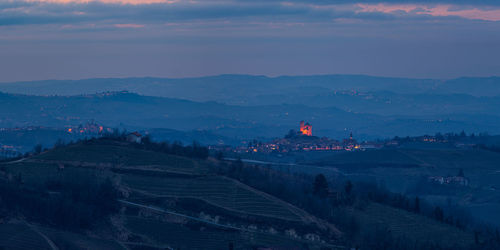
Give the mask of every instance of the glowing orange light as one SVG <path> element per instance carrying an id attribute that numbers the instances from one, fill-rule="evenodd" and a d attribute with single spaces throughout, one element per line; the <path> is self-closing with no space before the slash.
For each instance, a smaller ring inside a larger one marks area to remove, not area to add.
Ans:
<path id="1" fill-rule="evenodd" d="M 308 123 L 304 124 L 304 121 L 301 121 L 300 124 L 300 131 L 303 135 L 312 136 L 312 125 L 311 125 Z"/>

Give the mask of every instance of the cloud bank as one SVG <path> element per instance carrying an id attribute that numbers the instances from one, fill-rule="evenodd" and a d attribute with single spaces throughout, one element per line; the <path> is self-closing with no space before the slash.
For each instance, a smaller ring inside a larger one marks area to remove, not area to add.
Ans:
<path id="1" fill-rule="evenodd" d="M 317 22 L 328 23 L 346 19 L 359 20 L 381 21 L 395 19 L 403 20 L 451 18 L 458 18 L 487 21 L 500 21 L 500 1 L 481 0 L 477 1 L 408 1 L 400 0 L 384 1 L 366 0 L 362 1 L 332 0 L 308 1 L 293 0 L 289 1 L 252 1 L 230 0 L 199 1 L 179 0 L 30 0 L 22 1 L 0 0 L 0 26 L 13 25 L 60 24 L 72 24 L 90 22 L 106 25 L 127 23 L 141 25 L 175 22 L 224 20 L 241 20 L 249 17 L 254 21 Z"/>

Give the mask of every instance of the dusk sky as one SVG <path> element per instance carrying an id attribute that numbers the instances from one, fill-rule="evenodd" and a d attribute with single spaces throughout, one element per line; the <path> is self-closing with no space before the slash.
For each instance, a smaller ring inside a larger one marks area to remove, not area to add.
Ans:
<path id="1" fill-rule="evenodd" d="M 227 73 L 269 75 L 352 74 L 425 78 L 451 78 L 463 76 L 485 76 L 500 75 L 500 1 L 494 0 L 421 1 L 401 0 L 384 1 L 370 0 L 361 1 L 335 0 L 306 1 L 300 0 L 279 1 L 207 0 L 197 1 L 177 0 L 0 0 L 0 82 L 52 79 L 75 79 L 99 77 L 128 77 L 132 76 L 181 77 L 212 75 Z"/>

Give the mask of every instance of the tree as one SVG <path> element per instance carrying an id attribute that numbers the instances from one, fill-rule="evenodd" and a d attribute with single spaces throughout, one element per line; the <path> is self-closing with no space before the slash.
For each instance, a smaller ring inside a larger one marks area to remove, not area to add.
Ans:
<path id="1" fill-rule="evenodd" d="M 463 138 L 466 137 L 466 134 L 464 130 L 463 129 L 459 136 Z"/>
<path id="2" fill-rule="evenodd" d="M 64 146 L 65 144 L 63 140 L 59 138 L 54 145 L 54 148 L 58 148 Z"/>
<path id="3" fill-rule="evenodd" d="M 297 132 L 295 130 L 291 129 L 285 136 L 286 139 L 294 138 L 297 134 Z"/>
<path id="4" fill-rule="evenodd" d="M 419 213 L 420 211 L 420 201 L 418 195 L 416 198 L 415 196 L 415 200 L 414 209 L 415 213 Z"/>
<path id="5" fill-rule="evenodd" d="M 353 185 L 351 182 L 352 181 L 347 181 L 346 185 L 345 186 L 345 193 L 348 195 L 350 195 L 351 191 L 352 191 Z"/>
<path id="6" fill-rule="evenodd" d="M 444 219 L 444 213 L 442 209 L 438 206 L 437 206 L 434 211 L 434 215 L 435 219 L 442 222 Z"/>
<path id="7" fill-rule="evenodd" d="M 141 142 L 146 145 L 150 145 L 152 142 L 151 136 L 150 135 L 146 135 L 141 138 Z"/>
<path id="8" fill-rule="evenodd" d="M 34 148 L 33 150 L 34 154 L 38 154 L 37 155 L 41 153 L 42 151 L 42 146 L 41 144 L 37 144 Z"/>
<path id="9" fill-rule="evenodd" d="M 216 159 L 220 161 L 224 159 L 224 155 L 222 151 L 218 151 L 216 154 Z"/>
<path id="10" fill-rule="evenodd" d="M 328 184 L 326 179 L 324 175 L 323 174 L 319 174 L 317 175 L 316 175 L 313 188 L 313 194 L 317 195 L 321 197 L 326 197 L 326 196 L 328 193 Z"/>

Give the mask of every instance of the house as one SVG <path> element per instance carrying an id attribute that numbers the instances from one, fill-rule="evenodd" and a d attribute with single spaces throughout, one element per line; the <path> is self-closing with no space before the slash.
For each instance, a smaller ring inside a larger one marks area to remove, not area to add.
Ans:
<path id="1" fill-rule="evenodd" d="M 129 134 L 128 134 L 126 138 L 128 142 L 139 143 L 141 143 L 142 137 L 142 135 L 136 131 L 137 132 L 133 132 Z"/>
<path id="2" fill-rule="evenodd" d="M 442 185 L 462 186 L 468 186 L 469 184 L 469 179 L 463 176 L 451 176 L 447 177 L 439 176 L 430 176 L 429 178 L 428 176 L 428 181 L 434 183 Z"/>
<path id="3" fill-rule="evenodd" d="M 445 179 L 445 183 L 448 184 L 462 186 L 468 186 L 469 182 L 469 181 L 466 177 L 460 176 L 451 176 L 453 177 L 448 177 Z"/>

